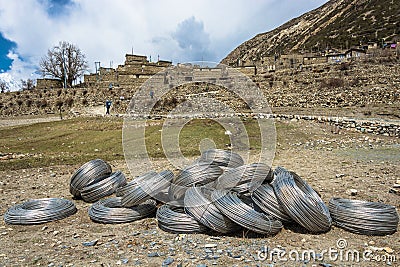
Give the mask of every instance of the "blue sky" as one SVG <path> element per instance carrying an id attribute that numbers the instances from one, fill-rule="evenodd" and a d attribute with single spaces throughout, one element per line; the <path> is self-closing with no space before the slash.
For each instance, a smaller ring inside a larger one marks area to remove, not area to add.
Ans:
<path id="1" fill-rule="evenodd" d="M 327 0 L 137 0 L 133 1 L 117 0 L 26 0 L 20 1 L 0 0 L 0 79 L 18 81 L 22 79 L 37 78 L 38 63 L 47 50 L 61 41 L 67 41 L 76 44 L 86 55 L 92 72 L 96 61 L 100 61 L 102 65 L 116 67 L 124 62 L 124 55 L 132 52 L 149 56 L 154 61 L 159 55 L 160 59 L 171 60 L 175 63 L 202 60 L 218 62 L 237 46 L 259 33 L 271 30 L 287 21 L 319 6 L 327 2 Z"/>

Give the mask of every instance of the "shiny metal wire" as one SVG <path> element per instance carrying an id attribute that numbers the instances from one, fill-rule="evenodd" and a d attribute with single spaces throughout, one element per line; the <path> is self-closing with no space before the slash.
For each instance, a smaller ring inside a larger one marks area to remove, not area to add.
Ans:
<path id="1" fill-rule="evenodd" d="M 175 200 L 182 199 L 185 195 L 186 190 L 193 185 L 197 186 L 201 186 L 206 185 L 215 181 L 223 172 L 221 168 L 215 165 L 210 164 L 208 163 L 200 162 L 188 166 L 181 171 L 173 180 L 168 192 L 171 200 Z"/>
<path id="2" fill-rule="evenodd" d="M 165 231 L 173 233 L 203 233 L 210 230 L 208 228 L 199 222 L 189 215 L 185 213 L 183 207 L 174 206 L 170 204 L 165 204 L 158 208 L 156 216 L 158 223 L 159 228 Z"/>
<path id="3" fill-rule="evenodd" d="M 113 197 L 115 198 L 103 199 L 98 201 L 91 206 L 88 210 L 89 217 L 96 222 L 108 224 L 126 223 L 138 220 L 154 214 L 156 210 L 156 203 L 154 200 L 150 199 L 136 206 L 126 208 L 121 205 L 121 197 Z"/>
<path id="4" fill-rule="evenodd" d="M 254 164 L 244 165 L 239 167 L 233 168 L 227 170 L 216 180 L 215 185 L 215 189 L 221 189 L 230 190 L 242 194 L 252 192 L 260 186 L 264 182 L 271 182 L 273 178 L 273 173 L 270 167 L 263 163 L 252 163 Z"/>
<path id="5" fill-rule="evenodd" d="M 214 190 L 214 189 L 203 187 L 191 187 L 186 191 L 184 199 L 184 204 L 185 212 L 204 225 L 218 232 L 222 233 L 226 233 L 238 231 L 241 227 L 235 223 L 223 214 L 211 201 L 211 194 Z"/>
<path id="6" fill-rule="evenodd" d="M 118 187 L 115 192 L 117 197 L 121 197 L 131 190 L 133 190 L 140 182 L 145 181 L 158 174 L 154 171 L 151 171 L 137 177 L 125 185 Z"/>
<path id="7" fill-rule="evenodd" d="M 138 185 L 131 190 L 127 191 L 122 197 L 121 203 L 123 207 L 129 207 L 137 205 L 145 201 L 163 190 L 164 189 L 169 187 L 174 176 L 174 175 L 170 170 L 166 170 L 161 172 L 156 175 L 151 177 L 148 179 L 144 179 L 139 182 Z"/>
<path id="8" fill-rule="evenodd" d="M 242 157 L 238 154 L 229 150 L 215 149 L 210 149 L 203 152 L 202 153 L 198 161 L 201 162 L 205 162 L 217 165 L 226 167 L 235 168 L 243 165 L 244 161 Z"/>
<path id="9" fill-rule="evenodd" d="M 279 203 L 274 191 L 271 185 L 267 184 L 263 184 L 255 190 L 251 195 L 251 197 L 255 204 L 265 213 L 270 215 L 283 222 L 293 222 L 292 218 L 288 215 Z"/>
<path id="10" fill-rule="evenodd" d="M 275 178 L 272 184 L 277 198 L 282 207 L 290 217 L 302 226 L 311 232 L 324 232 L 329 230 L 331 225 L 332 221 L 328 208 L 315 191 L 303 180 L 299 176 L 284 169 L 280 167 L 279 172 L 275 171 Z"/>
<path id="11" fill-rule="evenodd" d="M 86 202 L 95 202 L 99 200 L 104 197 L 108 196 L 114 193 L 118 187 L 126 185 L 127 181 L 125 175 L 120 171 L 116 171 L 109 176 L 104 178 L 103 177 L 95 180 L 90 184 L 82 188 L 81 195 L 82 199 Z"/>
<path id="12" fill-rule="evenodd" d="M 58 198 L 45 198 L 41 199 L 35 199 L 27 201 L 21 204 L 18 204 L 8 209 L 4 216 L 4 219 L 7 224 L 19 224 L 23 225 L 40 224 L 62 219 L 70 216 L 76 213 L 77 209 L 75 205 L 72 201 L 66 199 Z"/>
<path id="13" fill-rule="evenodd" d="M 271 235 L 277 234 L 281 230 L 283 226 L 281 221 L 275 219 L 274 217 L 258 212 L 251 207 L 240 200 L 236 193 L 224 190 L 216 190 L 211 193 L 211 198 L 216 207 L 226 216 L 236 223 L 243 227 L 253 231 L 257 233 Z"/>
<path id="14" fill-rule="evenodd" d="M 392 234 L 397 231 L 397 227 L 399 222 L 399 217 L 395 207 L 384 203 L 362 201 L 339 198 L 332 198 L 329 202 L 329 208 L 334 224 L 339 227 L 354 233 L 366 235 L 383 235 Z"/>
<path id="15" fill-rule="evenodd" d="M 70 182 L 70 192 L 74 197 L 79 198 L 81 197 L 81 190 L 86 186 L 90 184 L 97 179 L 105 178 L 111 174 L 112 170 L 110 165 L 106 162 L 100 159 L 96 159 L 88 162 L 82 165 L 72 176 Z"/>

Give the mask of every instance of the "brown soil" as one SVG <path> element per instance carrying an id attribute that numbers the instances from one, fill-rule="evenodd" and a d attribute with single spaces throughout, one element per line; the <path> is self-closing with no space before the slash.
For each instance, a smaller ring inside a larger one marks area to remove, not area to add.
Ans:
<path id="1" fill-rule="evenodd" d="M 168 266 L 317 266 L 321 264 L 332 264 L 332 266 L 384 266 L 388 264 L 381 261 L 383 257 L 392 257 L 391 266 L 397 266 L 400 261 L 400 232 L 387 236 L 366 236 L 354 234 L 333 226 L 329 232 L 320 234 L 312 234 L 299 227 L 288 226 L 275 236 L 261 236 L 245 231 L 225 236 L 212 233 L 202 234 L 179 235 L 164 232 L 158 228 L 156 219 L 153 217 L 126 224 L 108 225 L 91 222 L 86 211 L 91 204 L 78 200 L 74 200 L 78 209 L 76 214 L 63 220 L 32 226 L 8 225 L 1 219 L 0 226 L 0 266 L 114 266 L 118 265 L 133 266 L 159 266 L 170 257 L 174 261 Z M 400 196 L 388 192 L 399 177 L 400 167 L 399 138 L 379 137 L 348 132 L 333 134 L 323 126 L 314 122 L 287 122 L 300 125 L 304 131 L 304 136 L 301 141 L 290 134 L 279 140 L 273 167 L 282 166 L 297 173 L 321 194 L 323 200 L 327 203 L 331 197 L 340 197 L 373 201 L 382 201 L 400 208 Z M 60 197 L 72 199 L 69 190 L 70 177 L 79 166 L 55 166 L 46 168 L 0 172 L 0 214 L 4 214 L 9 207 L 31 198 Z M 258 261 L 258 252 L 265 247 L 285 249 L 287 253 L 295 248 L 300 253 L 307 250 L 313 250 L 319 253 L 330 248 L 337 249 L 338 239 L 345 239 L 348 245 L 343 251 L 356 250 L 360 252 L 371 250 L 378 261 L 348 261 L 344 258 L 335 260 L 327 257 L 322 261 L 279 261 L 273 265 L 270 260 Z M 112 162 L 113 169 L 129 173 L 125 162 Z M 157 160 L 156 164 L 161 171 L 169 162 L 163 160 Z M 95 246 L 85 247 L 82 242 L 98 240 Z M 357 196 L 350 196 L 347 190 L 351 188 L 358 190 Z"/>

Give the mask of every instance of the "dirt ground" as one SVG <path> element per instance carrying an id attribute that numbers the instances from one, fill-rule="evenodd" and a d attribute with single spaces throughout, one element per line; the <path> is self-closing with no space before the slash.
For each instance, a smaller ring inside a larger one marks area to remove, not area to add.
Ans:
<path id="1" fill-rule="evenodd" d="M 181 235 L 164 232 L 157 227 L 155 216 L 131 223 L 111 225 L 95 223 L 90 220 L 87 211 L 91 204 L 78 200 L 73 200 L 79 211 L 74 215 L 62 220 L 34 226 L 8 225 L 0 220 L 0 266 L 115 266 L 119 265 L 132 266 L 400 266 L 400 232 L 387 236 L 367 236 L 354 234 L 333 226 L 329 232 L 320 234 L 312 234 L 297 226 L 287 226 L 275 236 L 262 236 L 243 231 L 228 235 L 222 235 L 214 233 Z M 384 137 L 343 131 L 338 134 L 331 133 L 328 127 L 314 122 L 291 122 L 286 123 L 300 125 L 304 135 L 301 139 L 289 134 L 278 140 L 273 167 L 282 166 L 297 173 L 315 189 L 326 203 L 333 197 L 339 197 L 372 201 L 380 201 L 400 208 L 400 196 L 388 191 L 400 177 L 400 139 L 393 137 Z M 0 172 L 0 214 L 4 214 L 9 207 L 33 198 L 60 197 L 72 200 L 69 190 L 70 177 L 79 166 L 57 166 L 42 168 Z M 311 250 L 315 251 L 318 259 L 325 250 L 334 252 L 331 256 L 324 254 L 322 260 L 296 258 L 294 251 L 300 254 Z M 129 177 L 129 172 L 124 161 L 111 162 L 114 170 L 120 169 Z M 154 160 L 158 172 L 169 165 L 167 160 Z M 270 252 L 275 249 L 286 252 L 285 257 L 279 258 L 274 254 L 271 260 Z M 349 252 L 360 252 L 360 259 L 345 256 Z M 94 246 L 83 246 L 84 242 L 98 240 Z M 351 197 L 348 189 L 357 189 L 357 194 Z M 362 258 L 364 253 L 371 261 L 366 261 Z M 340 247 L 344 242 L 346 246 Z"/>

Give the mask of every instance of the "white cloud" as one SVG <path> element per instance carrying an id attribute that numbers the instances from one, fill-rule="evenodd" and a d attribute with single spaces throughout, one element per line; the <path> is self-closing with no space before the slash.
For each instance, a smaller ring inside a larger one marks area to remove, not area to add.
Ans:
<path id="1" fill-rule="evenodd" d="M 6 38 L 17 43 L 16 54 L 24 60 L 24 64 L 16 62 L 9 73 L 13 75 L 22 75 L 33 69 L 29 64 L 36 65 L 49 48 L 64 40 L 76 44 L 87 56 L 91 69 L 94 70 L 94 61 L 101 61 L 103 66 L 109 66 L 111 60 L 115 65 L 124 63 L 124 54 L 130 53 L 133 47 L 135 53 L 151 56 L 154 62 L 159 54 L 161 59 L 172 60 L 176 63 L 188 60 L 200 60 L 219 61 L 238 45 L 258 33 L 270 30 L 286 21 L 326 2 L 326 0 L 254 0 L 250 1 L 242 0 L 233 1 L 229 0 L 137 0 L 133 1 L 117 0 L 75 0 L 72 5 L 66 6 L 63 13 L 48 14 L 49 0 L 30 0 L 18 1 L 0 0 L 0 30 Z M 15 68 L 26 69 L 21 71 Z"/>

